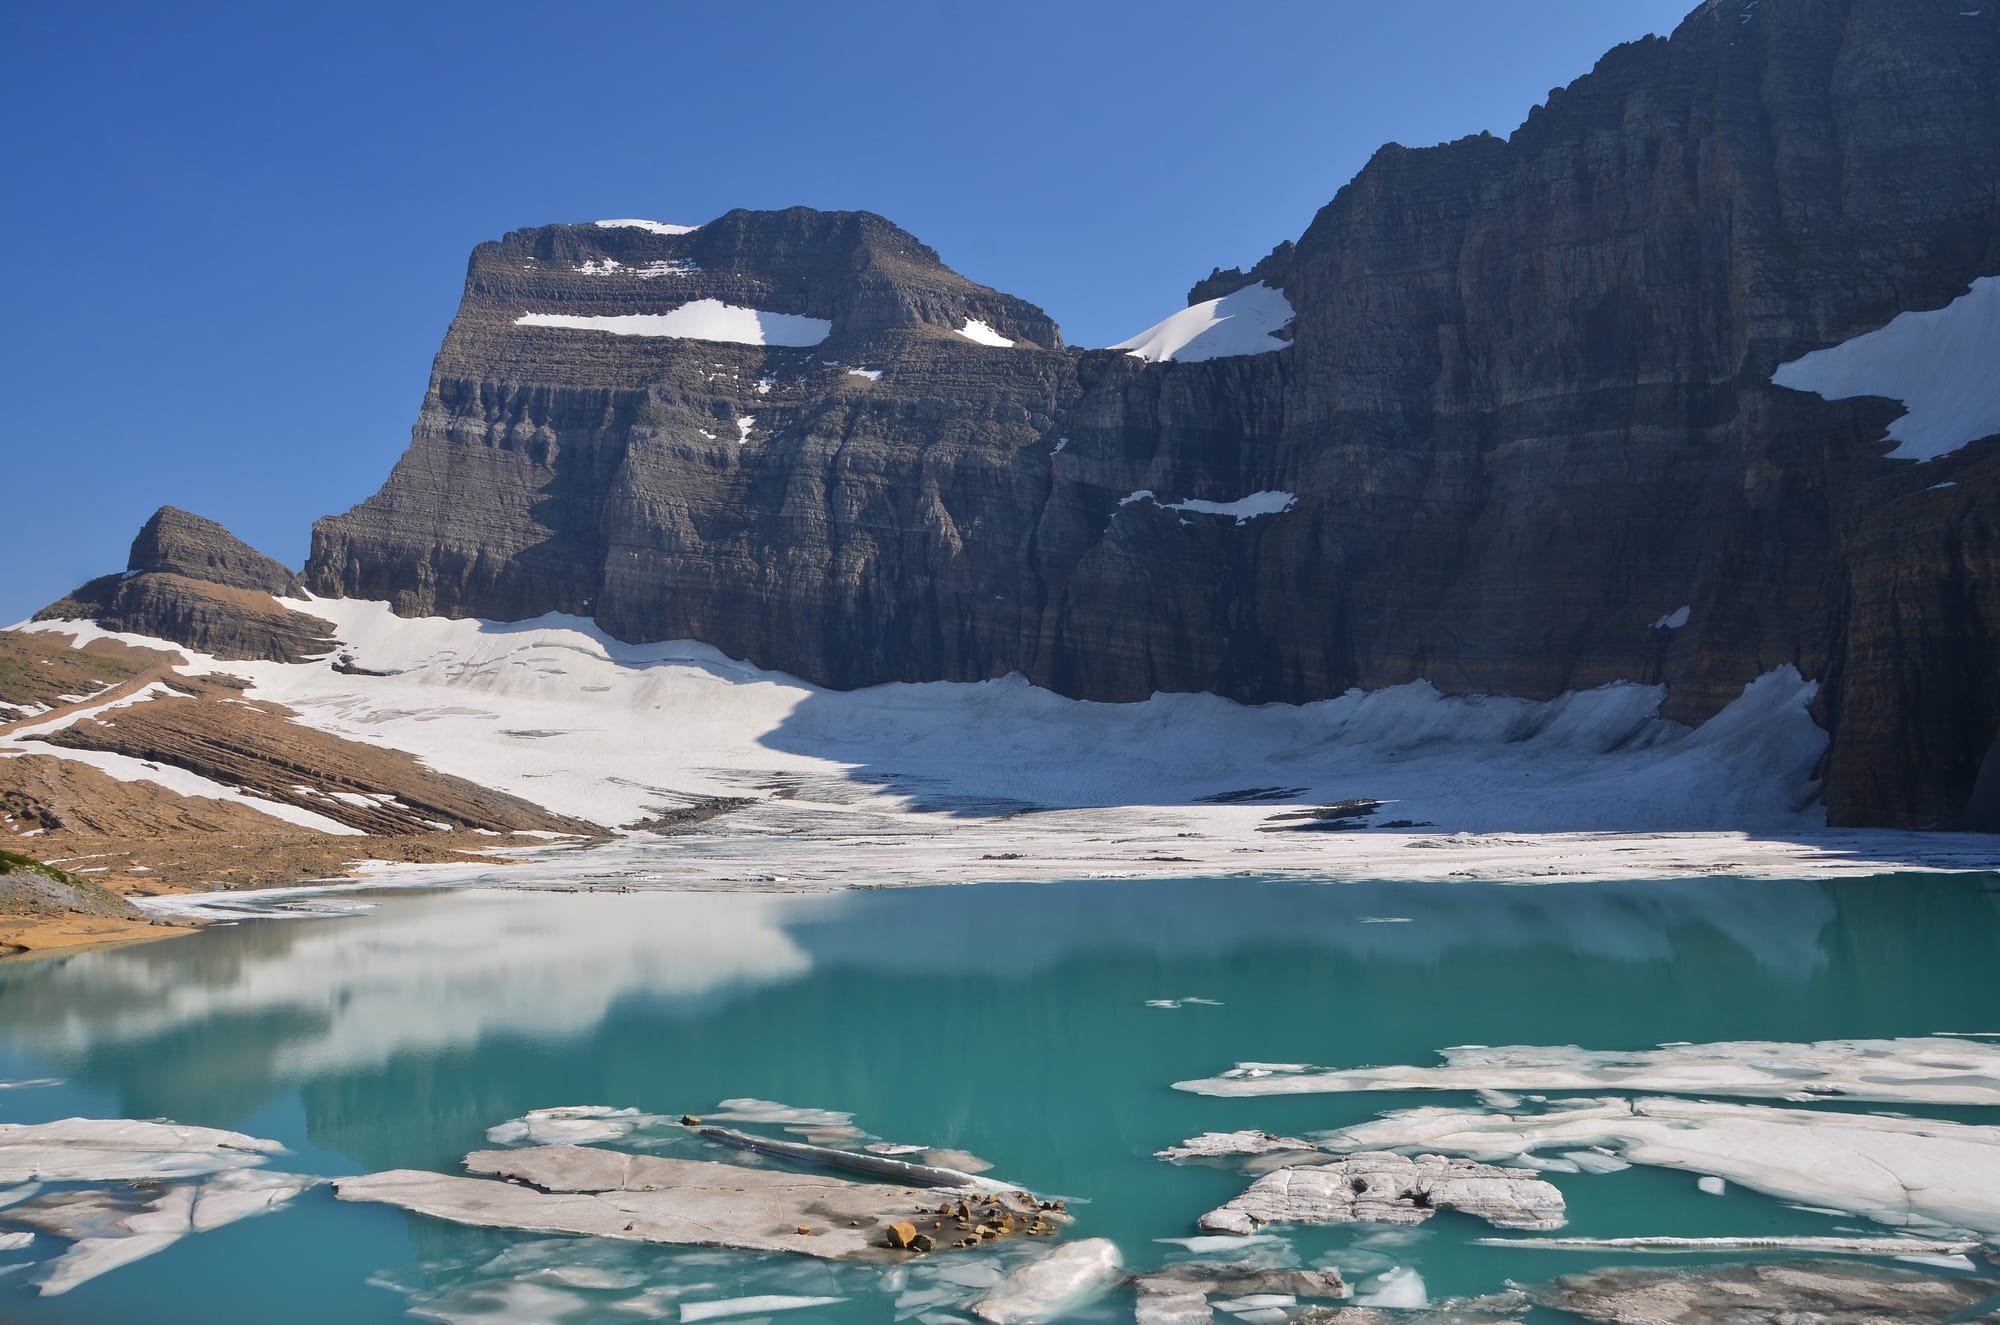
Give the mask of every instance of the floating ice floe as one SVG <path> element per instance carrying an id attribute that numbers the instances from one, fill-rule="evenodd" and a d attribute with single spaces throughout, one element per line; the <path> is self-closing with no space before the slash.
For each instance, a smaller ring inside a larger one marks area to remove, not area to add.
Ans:
<path id="1" fill-rule="evenodd" d="M 766 1294 L 733 1299 L 681 1303 L 678 1318 L 686 1325 L 711 1320 L 764 1315 L 778 1312 L 836 1305 L 847 1300 L 843 1297 L 780 1295 Z"/>
<path id="2" fill-rule="evenodd" d="M 525 312 L 515 319 L 515 325 L 601 332 L 621 336 L 657 337 L 764 346 L 805 347 L 820 344 L 832 332 L 831 320 L 741 307 L 712 298 L 691 301 L 663 314 L 584 315 Z"/>
<path id="3" fill-rule="evenodd" d="M 2000 1285 L 1981 1279 L 1955 1279 L 1876 1266 L 1779 1260 L 1768 1263 L 1680 1271 L 1618 1268 L 1564 1276 L 1550 1284 L 1524 1290 L 1532 1304 L 1607 1325 L 1750 1325 L 1774 1321 L 1867 1322 L 1871 1325 L 1927 1325 L 1963 1318 L 1958 1314 L 1988 1299 Z"/>
<path id="4" fill-rule="evenodd" d="M 1703 1237 L 1651 1236 L 1603 1238 L 1508 1238 L 1490 1237 L 1474 1239 L 1474 1245 L 1538 1250 L 1589 1252 L 1611 1251 L 1668 1254 L 1724 1254 L 1775 1251 L 1831 1255 L 1897 1258 L 1920 1255 L 1960 1257 L 1981 1247 L 1979 1240 L 1943 1240 L 1889 1237 L 1776 1236 L 1772 1237 Z"/>
<path id="5" fill-rule="evenodd" d="M 1227 1263 L 1178 1263 L 1134 1278 L 1136 1325 L 1207 1325 L 1218 1311 L 1251 1325 L 1284 1325 L 1301 1299 L 1339 1301 L 1352 1293 L 1337 1271 L 1258 1267 Z"/>
<path id="6" fill-rule="evenodd" d="M 1227 1133 L 1206 1133 L 1154 1152 L 1155 1157 L 1175 1162 L 1191 1160 L 1311 1152 L 1319 1149 L 1314 1143 L 1301 1138 L 1282 1136 L 1260 1131 L 1247 1130 Z"/>
<path id="7" fill-rule="evenodd" d="M 798 1173 L 697 1160 L 656 1158 L 589 1147 L 558 1145 L 517 1150 L 473 1152 L 464 1163 L 472 1178 L 406 1169 L 336 1180 L 336 1195 L 343 1200 L 380 1202 L 463 1225 L 607 1237 L 642 1242 L 785 1252 L 826 1259 L 880 1258 L 897 1255 L 882 1246 L 889 1224 L 920 1219 L 910 1186 L 857 1182 L 821 1173 Z M 921 1197 L 929 1201 L 984 1201 L 989 1192 L 968 1188 L 926 1188 Z M 993 1199 L 1023 1222 L 1048 1216 L 1009 1193 Z"/>
<path id="8" fill-rule="evenodd" d="M 119 1267 L 165 1249 L 182 1238 L 276 1208 L 324 1180 L 314 1177 L 263 1170 L 235 1170 L 217 1173 L 203 1181 L 100 1190 L 66 1191 L 45 1194 L 0 1213 L 0 1220 L 69 1240 L 70 1246 L 46 1265 L 37 1278 L 40 1293 L 55 1296 Z"/>
<path id="9" fill-rule="evenodd" d="M 1108 347 L 1151 362 L 1193 362 L 1276 351 L 1288 347 L 1292 342 L 1275 334 L 1294 321 L 1295 311 L 1283 292 L 1260 282 L 1217 299 L 1194 304 L 1129 339 Z"/>
<path id="10" fill-rule="evenodd" d="M 1898 442 L 1888 459 L 1932 460 L 2000 432 L 2000 276 L 1975 279 L 1969 291 L 1941 309 L 1905 312 L 1881 328 L 1785 364 L 1770 379 L 1777 385 L 1835 400 L 1869 396 L 1900 400 L 1908 410 L 1889 427 L 1885 439 Z"/>
<path id="11" fill-rule="evenodd" d="M 280 1143 L 225 1130 L 148 1121 L 73 1118 L 41 1124 L 0 1124 L 0 1182 L 115 1182 L 190 1177 L 261 1165 L 269 1155 L 285 1152 Z"/>
<path id="12" fill-rule="evenodd" d="M 1093 1238 L 1065 1244 L 1013 1271 L 995 1290 L 971 1304 L 971 1313 L 991 1325 L 1034 1325 L 1060 1317 L 1109 1288 L 1120 1276 L 1121 1260 L 1117 1247 L 1107 1239 Z"/>
<path id="13" fill-rule="evenodd" d="M 2000 1127 L 1930 1120 L 1664 1098 L 1573 1100 L 1540 1114 L 1497 1114 L 1441 1108 L 1411 1109 L 1316 1137 L 1326 1149 L 1432 1151 L 1495 1162 L 1510 1161 L 1543 1149 L 1606 1146 L 1631 1163 L 1669 1168 L 1715 1177 L 1783 1200 L 1830 1208 L 1897 1227 L 1933 1227 L 2000 1233 Z"/>
<path id="14" fill-rule="evenodd" d="M 1199 1226 L 1210 1233 L 1251 1234 L 1267 1224 L 1292 1223 L 1418 1224 L 1445 1208 L 1472 1215 L 1498 1227 L 1528 1230 L 1555 1230 L 1567 1222 L 1562 1192 L 1544 1179 L 1465 1160 L 1423 1155 L 1413 1158 L 1391 1153 L 1361 1152 L 1327 1162 L 1278 1169 L 1257 1179 L 1246 1191 L 1223 1206 L 1200 1216 Z"/>
<path id="15" fill-rule="evenodd" d="M 664 1115 L 643 1113 L 636 1109 L 604 1106 L 562 1106 L 536 1110 L 488 1129 L 487 1140 L 497 1145 L 583 1144 L 624 1139 L 636 1131 L 670 1122 Z"/>
<path id="16" fill-rule="evenodd" d="M 979 344 L 996 348 L 1010 348 L 1014 346 L 1014 341 L 1001 335 L 987 321 L 976 319 L 969 319 L 957 330 L 955 334 Z"/>
<path id="17" fill-rule="evenodd" d="M 1372 1280 L 1367 1290 L 1354 1298 L 1356 1305 L 1401 1310 L 1413 1310 L 1427 1308 L 1430 1304 L 1426 1283 L 1416 1270 L 1399 1266 L 1386 1271 Z"/>
<path id="18" fill-rule="evenodd" d="M 1628 1051 L 1587 1050 L 1573 1046 L 1467 1046 L 1441 1050 L 1442 1067 L 1392 1066 L 1336 1070 L 1300 1069 L 1244 1064 L 1215 1078 L 1174 1083 L 1176 1089 L 1213 1097 L 1413 1090 L 1602 1091 L 1607 1089 L 1794 1100 L 1842 1099 L 1860 1102 L 2000 1106 L 2000 1044 L 1939 1037 L 1827 1041 L 1814 1043 L 1728 1042 Z"/>

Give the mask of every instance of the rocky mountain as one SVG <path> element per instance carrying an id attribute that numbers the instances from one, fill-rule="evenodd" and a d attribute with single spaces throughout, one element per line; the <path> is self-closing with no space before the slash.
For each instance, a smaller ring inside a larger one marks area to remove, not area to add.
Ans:
<path id="1" fill-rule="evenodd" d="M 1921 310 L 1945 309 L 2000 263 L 2000 13 L 1941 0 L 1709 0 L 1671 34 L 1619 47 L 1515 130 L 1418 150 L 1385 146 L 1296 239 L 1247 272 L 1216 272 L 1192 290 L 1189 309 L 1118 350 L 1070 350 L 1041 310 L 958 277 L 914 237 L 870 213 L 734 212 L 697 228 L 619 221 L 525 229 L 478 248 L 407 451 L 379 494 L 317 525 L 304 581 L 315 593 L 387 599 L 402 613 L 514 619 L 570 611 L 633 643 L 687 637 L 833 687 L 1019 673 L 1068 695 L 1109 700 L 1203 689 L 1250 701 L 1301 701 L 1424 678 L 1444 691 L 1544 698 L 1625 679 L 1667 685 L 1666 716 L 1699 724 L 1765 674 L 1788 663 L 1822 684 L 1815 714 L 1833 736 L 1823 785 L 1835 824 L 2000 826 L 1991 789 L 1967 808 L 1983 760 L 2000 760 L 2000 447 L 1970 435 L 1925 461 L 1889 457 L 1894 399 L 1830 400 L 1771 381 L 1782 367 Z M 169 608 L 130 600 L 161 569 L 93 591 L 94 614 L 159 624 Z"/>
<path id="2" fill-rule="evenodd" d="M 225 660 L 259 658 L 299 662 L 331 651 L 331 624 L 277 605 L 273 596 L 303 598 L 299 580 L 288 568 L 247 546 L 215 522 L 169 506 L 158 509 L 135 538 L 125 572 L 94 579 L 36 615 L 38 620 L 95 620 L 107 629 L 175 641 Z"/>

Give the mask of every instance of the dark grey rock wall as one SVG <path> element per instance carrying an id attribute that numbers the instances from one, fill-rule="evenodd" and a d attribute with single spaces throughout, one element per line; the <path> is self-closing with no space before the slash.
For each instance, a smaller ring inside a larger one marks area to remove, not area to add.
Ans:
<path id="1" fill-rule="evenodd" d="M 1263 279 L 1284 287 L 1298 312 L 1291 349 L 1203 363 L 1151 365 L 1108 351 L 1067 351 L 1045 313 L 956 276 L 910 235 L 868 213 L 734 212 L 685 236 L 572 224 L 520 231 L 478 249 L 407 453 L 376 497 L 317 526 L 306 580 L 315 591 L 389 599 L 401 612 L 519 618 L 557 610 L 589 615 L 626 640 L 690 637 L 831 686 L 1022 673 L 1071 695 L 1123 701 L 1170 689 L 1293 702 L 1424 677 L 1445 691 L 1549 695 L 1621 679 L 1668 684 L 1670 716 L 1700 722 L 1761 673 L 1788 662 L 1825 683 L 1829 805 L 1837 822 L 1953 823 L 2000 723 L 1992 444 L 1925 466 L 1881 459 L 1891 402 L 1828 403 L 1768 384 L 1778 363 L 1952 298 L 2000 267 L 2000 13 L 1930 0 L 1716 0 L 1664 38 L 1620 47 L 1516 130 L 1421 150 L 1385 147 L 1293 243 L 1248 272 L 1217 272 L 1191 292 L 1197 302 Z M 832 321 L 825 344 L 789 350 L 516 326 L 521 312 L 655 313 L 701 297 Z M 1299 495 L 1292 511 L 1245 522 L 1164 508 L 1276 489 Z M 954 334 L 971 317 L 1018 343 L 998 350 Z M 1651 625 L 1686 604 L 1685 629 Z"/>

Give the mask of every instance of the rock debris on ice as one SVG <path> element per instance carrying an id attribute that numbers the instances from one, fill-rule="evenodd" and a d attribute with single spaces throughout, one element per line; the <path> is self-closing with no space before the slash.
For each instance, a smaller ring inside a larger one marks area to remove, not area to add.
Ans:
<path id="1" fill-rule="evenodd" d="M 1392 1153 L 1361 1152 L 1324 1162 L 1278 1169 L 1259 1178 L 1242 1195 L 1200 1217 L 1199 1226 L 1207 1232 L 1247 1235 L 1266 1225 L 1286 1223 L 1415 1225 L 1446 1209 L 1457 1210 L 1503 1228 L 1550 1231 L 1567 1222 L 1562 1191 L 1543 1179 L 1470 1161 L 1423 1154 L 1414 1158 Z"/>

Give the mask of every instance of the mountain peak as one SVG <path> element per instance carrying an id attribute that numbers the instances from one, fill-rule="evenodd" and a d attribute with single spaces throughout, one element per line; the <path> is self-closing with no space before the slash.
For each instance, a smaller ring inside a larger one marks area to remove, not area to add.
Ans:
<path id="1" fill-rule="evenodd" d="M 127 574 L 166 573 L 213 584 L 280 595 L 296 595 L 301 587 L 295 574 L 280 563 L 248 546 L 219 523 L 167 504 L 156 511 L 134 539 L 128 559 Z"/>

